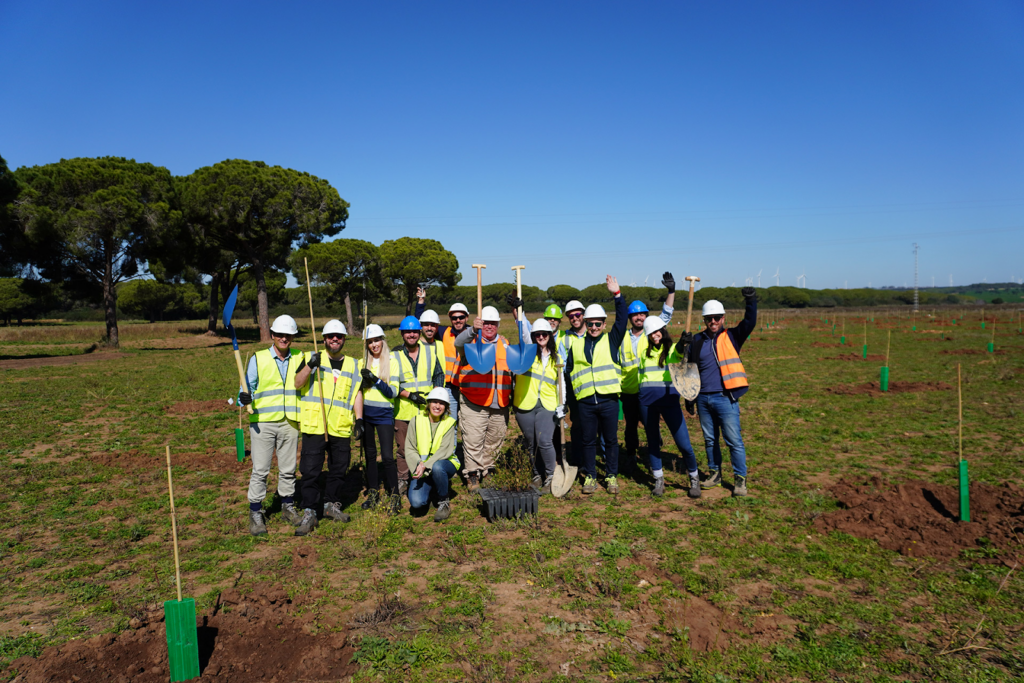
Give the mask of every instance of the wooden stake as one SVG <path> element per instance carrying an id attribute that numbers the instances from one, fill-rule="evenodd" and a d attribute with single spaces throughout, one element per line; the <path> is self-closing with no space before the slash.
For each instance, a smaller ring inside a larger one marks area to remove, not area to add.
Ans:
<path id="1" fill-rule="evenodd" d="M 174 554 L 176 582 L 178 602 L 182 602 L 182 596 L 180 574 L 180 568 L 178 544 L 176 532 L 176 520 L 171 469 L 170 448 L 168 444 L 166 447 L 166 459 L 168 483 L 170 506 L 170 510 L 172 525 L 172 535 Z"/>
<path id="2" fill-rule="evenodd" d="M 886 358 L 885 367 L 889 367 L 890 346 L 891 344 L 891 330 L 889 330 L 888 333 L 886 353 Z"/>
<path id="3" fill-rule="evenodd" d="M 318 353 L 318 349 L 316 339 L 316 333 L 315 322 L 313 314 L 313 305 L 312 301 L 310 280 L 308 270 L 308 259 L 304 258 L 305 271 L 307 282 L 307 289 L 309 304 L 312 333 L 314 349 L 314 353 Z M 324 424 L 324 430 L 325 442 L 329 441 L 327 421 L 327 412 L 325 406 L 323 395 L 323 389 L 321 373 L 319 368 L 312 371 L 316 374 L 318 385 L 320 402 Z"/>
<path id="4" fill-rule="evenodd" d="M 958 362 L 958 442 L 959 460 L 963 462 L 962 439 L 962 397 L 961 374 L 961 364 Z"/>

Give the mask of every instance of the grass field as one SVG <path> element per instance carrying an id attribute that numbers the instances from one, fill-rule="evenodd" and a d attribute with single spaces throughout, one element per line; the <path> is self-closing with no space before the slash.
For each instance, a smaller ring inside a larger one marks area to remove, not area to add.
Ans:
<path id="1" fill-rule="evenodd" d="M 323 523 L 313 535 L 299 539 L 273 514 L 264 540 L 246 534 L 248 463 L 235 462 L 233 434 L 239 415 L 227 405 L 237 379 L 228 341 L 202 335 L 202 323 L 122 326 L 123 353 L 87 363 L 0 370 L 5 428 L 0 436 L 0 572 L 0 672 L 16 658 L 72 638 L 126 630 L 131 619 L 175 594 L 163 449 L 169 443 L 174 458 L 184 592 L 209 609 L 223 589 L 252 591 L 273 583 L 300 597 L 311 632 L 344 632 L 357 655 L 356 680 L 587 681 L 1012 681 L 1024 678 L 1024 578 L 1013 568 L 1024 547 L 981 547 L 948 560 L 908 557 L 846 534 L 816 532 L 813 521 L 838 508 L 827 488 L 841 479 L 954 483 L 957 439 L 956 365 L 963 364 L 964 448 L 975 481 L 1021 483 L 1024 460 L 1024 341 L 1006 314 L 996 323 L 995 354 L 985 352 L 993 324 L 939 310 L 940 318 L 876 315 L 867 325 L 869 354 L 884 354 L 889 334 L 892 381 L 951 383 L 955 390 L 922 393 L 839 395 L 825 389 L 877 381 L 881 361 L 835 360 L 839 355 L 862 354 L 863 315 L 852 312 L 774 312 L 778 324 L 755 333 L 742 351 L 752 388 L 742 402 L 751 496 L 740 500 L 721 487 L 692 502 L 668 447 L 668 494 L 653 501 L 646 473 L 622 481 L 622 494 L 544 498 L 536 519 L 490 524 L 458 483 L 450 521 L 442 525 L 406 514 L 390 519 L 361 511 L 355 496 L 361 471 L 352 474 L 351 525 Z M 0 333 L 0 358 L 30 360 L 62 355 L 97 341 L 94 326 L 68 325 Z M 844 315 L 848 348 L 838 348 L 840 331 L 822 316 Z M 696 419 L 687 422 L 704 470 L 703 442 Z M 262 346 L 248 341 L 242 354 Z"/>

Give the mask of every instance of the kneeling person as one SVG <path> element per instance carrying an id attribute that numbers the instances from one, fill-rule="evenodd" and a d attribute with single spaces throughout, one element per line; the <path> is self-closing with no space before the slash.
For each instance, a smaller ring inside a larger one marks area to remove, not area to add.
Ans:
<path id="1" fill-rule="evenodd" d="M 331 320 L 323 328 L 324 346 L 331 369 L 321 367 L 321 353 L 313 353 L 301 363 L 295 377 L 295 387 L 299 390 L 300 422 L 302 437 L 300 469 L 302 477 L 300 485 L 302 517 L 294 535 L 302 536 L 308 534 L 317 526 L 317 510 L 320 500 L 318 478 L 326 456 L 328 467 L 323 517 L 348 523 L 351 517 L 341 511 L 340 499 L 342 484 L 350 466 L 351 450 L 351 438 L 359 439 L 362 434 L 362 394 L 359 390 L 358 371 L 355 359 L 343 356 L 341 352 L 347 332 L 344 324 L 337 320 Z M 325 439 L 323 415 L 325 411 L 327 419 L 327 430 L 329 438 Z M 320 399 L 321 385 L 323 392 L 323 408 Z"/>
<path id="2" fill-rule="evenodd" d="M 450 516 L 449 496 L 450 482 L 458 470 L 459 463 L 455 453 L 455 421 L 450 415 L 447 390 L 441 387 L 432 389 L 427 397 L 427 413 L 420 413 L 410 420 L 405 447 L 405 458 L 413 478 L 408 493 L 411 508 L 415 510 L 428 506 L 431 492 L 436 490 L 437 506 L 434 521 L 441 522 Z"/>

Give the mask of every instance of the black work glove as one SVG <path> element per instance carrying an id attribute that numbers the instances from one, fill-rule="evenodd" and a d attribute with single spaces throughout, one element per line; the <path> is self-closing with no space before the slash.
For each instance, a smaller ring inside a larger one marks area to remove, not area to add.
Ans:
<path id="1" fill-rule="evenodd" d="M 426 400 L 421 393 L 411 393 L 408 399 L 415 404 L 421 406 L 426 404 Z"/>
<path id="2" fill-rule="evenodd" d="M 239 405 L 245 406 L 251 404 L 253 399 L 251 394 L 246 392 L 241 392 L 239 395 Z"/>
<path id="3" fill-rule="evenodd" d="M 367 368 L 363 368 L 361 371 L 362 381 L 362 388 L 365 389 L 372 387 L 377 382 L 378 378 Z"/>
<path id="4" fill-rule="evenodd" d="M 756 291 L 754 287 L 748 287 L 750 286 L 741 288 L 741 295 L 746 299 L 751 299 L 756 297 Z"/>
<path id="5" fill-rule="evenodd" d="M 523 301 L 513 293 L 511 293 L 506 296 L 506 301 L 509 306 L 514 310 L 522 306 Z"/>
<path id="6" fill-rule="evenodd" d="M 321 359 L 320 352 L 313 352 L 310 356 L 306 363 L 307 367 L 312 371 L 319 367 Z"/>
<path id="7" fill-rule="evenodd" d="M 364 432 L 363 419 L 361 418 L 357 418 L 354 423 L 352 434 L 352 438 L 357 440 L 361 438 Z"/>
<path id="8" fill-rule="evenodd" d="M 689 332 L 682 332 L 678 341 L 676 345 L 677 352 L 681 354 L 683 353 L 686 346 L 692 343 L 693 339 L 693 334 Z"/>
<path id="9" fill-rule="evenodd" d="M 674 293 L 676 288 L 675 281 L 671 272 L 666 271 L 663 275 L 662 283 L 664 287 L 665 286 L 669 293 Z"/>
<path id="10" fill-rule="evenodd" d="M 688 400 L 684 400 L 684 407 L 686 412 L 691 416 L 695 416 L 695 401 Z"/>

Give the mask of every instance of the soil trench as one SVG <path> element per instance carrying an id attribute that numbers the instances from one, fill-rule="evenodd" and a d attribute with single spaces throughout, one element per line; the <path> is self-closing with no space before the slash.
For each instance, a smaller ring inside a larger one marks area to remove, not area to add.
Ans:
<path id="1" fill-rule="evenodd" d="M 918 393 L 934 391 L 943 391 L 952 390 L 952 386 L 943 382 L 889 382 L 887 392 L 881 391 L 880 382 L 874 381 L 869 383 L 854 385 L 842 385 L 825 388 L 826 392 L 836 395 L 861 395 L 882 396 L 886 394 L 909 393 Z"/>
<path id="2" fill-rule="evenodd" d="M 820 358 L 819 360 L 859 361 L 885 361 L 885 356 L 881 354 L 868 354 L 866 358 L 862 357 L 862 353 L 850 353 L 837 356 Z"/>

